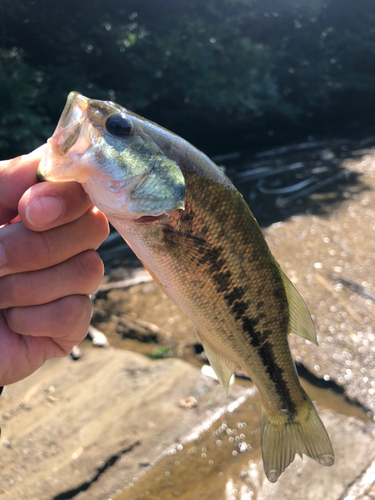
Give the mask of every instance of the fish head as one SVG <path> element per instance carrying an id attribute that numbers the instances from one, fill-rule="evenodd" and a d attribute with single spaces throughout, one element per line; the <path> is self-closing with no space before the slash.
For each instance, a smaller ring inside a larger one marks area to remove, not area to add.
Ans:
<path id="1" fill-rule="evenodd" d="M 111 219 L 135 219 L 145 216 L 158 216 L 171 213 L 184 207 L 185 179 L 177 162 L 163 152 L 149 132 L 150 122 L 112 102 L 90 99 L 76 92 L 71 92 L 54 133 L 48 141 L 48 145 L 38 168 L 38 179 L 57 182 L 74 181 L 81 183 L 95 205 Z"/>

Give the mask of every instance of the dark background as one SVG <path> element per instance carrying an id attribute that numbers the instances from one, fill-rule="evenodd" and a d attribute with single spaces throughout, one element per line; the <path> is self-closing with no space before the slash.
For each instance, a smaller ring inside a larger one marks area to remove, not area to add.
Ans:
<path id="1" fill-rule="evenodd" d="M 208 0 L 0 0 L 0 157 L 5 158 L 25 153 L 42 143 L 52 134 L 69 92 L 75 90 L 93 98 L 110 99 L 178 133 L 209 154 L 226 153 L 239 148 L 254 150 L 311 138 L 358 137 L 371 133 L 375 105 L 375 0 Z"/>

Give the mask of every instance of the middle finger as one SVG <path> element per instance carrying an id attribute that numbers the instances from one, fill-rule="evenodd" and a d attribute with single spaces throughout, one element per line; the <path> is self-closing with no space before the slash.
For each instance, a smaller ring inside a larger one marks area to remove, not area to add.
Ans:
<path id="1" fill-rule="evenodd" d="M 3 249 L 5 263 L 0 269 L 0 277 L 15 273 L 31 271 L 50 267 L 60 263 L 83 251 L 90 249 L 96 249 L 106 237 L 108 232 L 108 225 L 105 217 L 101 212 L 97 212 L 90 208 L 82 217 L 70 223 L 42 232 L 35 232 L 28 229 L 20 222 L 0 228 L 0 245 Z"/>

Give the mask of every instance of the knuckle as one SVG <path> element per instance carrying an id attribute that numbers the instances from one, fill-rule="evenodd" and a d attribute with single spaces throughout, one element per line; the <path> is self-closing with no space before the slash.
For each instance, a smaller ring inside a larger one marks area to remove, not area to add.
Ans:
<path id="1" fill-rule="evenodd" d="M 15 332 L 18 333 L 22 334 L 24 331 L 24 323 L 22 320 L 22 316 L 20 313 L 20 308 L 18 307 L 12 307 L 14 308 L 9 308 L 4 311 L 7 323 L 10 329 Z"/>
<path id="2" fill-rule="evenodd" d="M 76 295 L 72 296 L 66 297 L 60 301 L 60 305 L 58 315 L 57 315 L 60 320 L 59 326 L 60 338 L 65 340 L 58 343 L 62 346 L 67 345 L 70 350 L 72 346 L 82 341 L 86 336 L 88 331 L 88 327 L 91 319 L 93 307 L 91 301 L 87 296 L 81 295 Z"/>
<path id="3" fill-rule="evenodd" d="M 35 269 L 42 269 L 48 267 L 54 263 L 56 250 L 56 249 L 64 243 L 58 240 L 54 237 L 51 237 L 50 231 L 34 232 L 26 228 L 24 228 L 23 234 L 18 234 L 19 238 L 18 239 L 14 238 L 13 243 L 8 251 L 10 261 L 12 260 L 11 268 L 15 270 L 20 268 L 24 270 Z"/>
<path id="4" fill-rule="evenodd" d="M 91 293 L 95 291 L 104 273 L 104 266 L 101 259 L 99 255 L 96 251 L 92 250 L 88 250 L 76 256 L 76 262 L 78 263 L 79 271 L 78 271 L 83 281 L 82 282 L 88 287 L 86 293 Z"/>
<path id="5" fill-rule="evenodd" d="M 75 295 L 64 298 L 64 302 L 62 307 L 60 311 L 61 317 L 61 321 L 63 321 L 71 326 L 76 325 L 80 323 L 88 323 L 91 317 L 92 305 L 91 300 L 87 296 L 83 295 Z"/>
<path id="6" fill-rule="evenodd" d="M 13 274 L 5 277 L 1 278 L 0 283 L 0 309 L 5 309 L 10 307 L 19 305 L 21 301 L 25 299 L 28 296 L 29 288 L 23 278 L 22 274 Z"/>
<path id="7" fill-rule="evenodd" d="M 106 217 L 100 212 L 94 212 L 92 208 L 90 208 L 83 217 L 82 222 L 88 235 L 88 240 L 93 247 L 96 248 L 106 239 L 109 233 L 109 226 Z"/>
<path id="8" fill-rule="evenodd" d="M 95 214 L 95 221 L 97 226 L 97 230 L 96 232 L 101 241 L 107 238 L 109 234 L 110 231 L 108 222 L 105 216 L 100 212 Z"/>
<path id="9" fill-rule="evenodd" d="M 79 295 L 81 296 L 76 296 L 75 301 L 75 305 L 76 309 L 75 315 L 72 315 L 72 321 L 77 325 L 81 325 L 81 329 L 83 326 L 84 334 L 85 336 L 87 333 L 88 326 L 90 322 L 92 316 L 93 306 L 91 300 L 86 296 Z"/>
<path id="10" fill-rule="evenodd" d="M 40 265 L 46 267 L 55 261 L 56 247 L 64 243 L 57 240 L 56 236 L 56 232 L 53 233 L 53 238 L 50 231 L 43 231 L 35 234 L 39 241 L 34 245 L 34 249 L 33 253 L 34 255 L 34 261 Z"/>

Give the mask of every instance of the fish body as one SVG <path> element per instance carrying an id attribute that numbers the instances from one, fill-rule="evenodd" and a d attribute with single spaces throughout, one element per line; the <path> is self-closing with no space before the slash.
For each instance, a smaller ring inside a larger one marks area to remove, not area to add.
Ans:
<path id="1" fill-rule="evenodd" d="M 296 453 L 308 455 L 323 465 L 332 465 L 334 457 L 329 438 L 312 402 L 301 386 L 289 348 L 287 334 L 294 333 L 316 343 L 314 327 L 305 303 L 272 256 L 261 231 L 245 201 L 226 176 L 209 158 L 178 136 L 112 103 L 88 99 L 76 93 L 71 93 L 55 133 L 49 141 L 50 147 L 40 164 L 39 174 L 43 179 L 55 181 L 74 180 L 81 182 L 95 205 L 103 211 L 167 295 L 186 312 L 195 325 L 209 360 L 226 391 L 235 366 L 242 365 L 257 386 L 262 398 L 261 437 L 262 454 L 266 476 L 273 483 L 293 460 Z"/>

